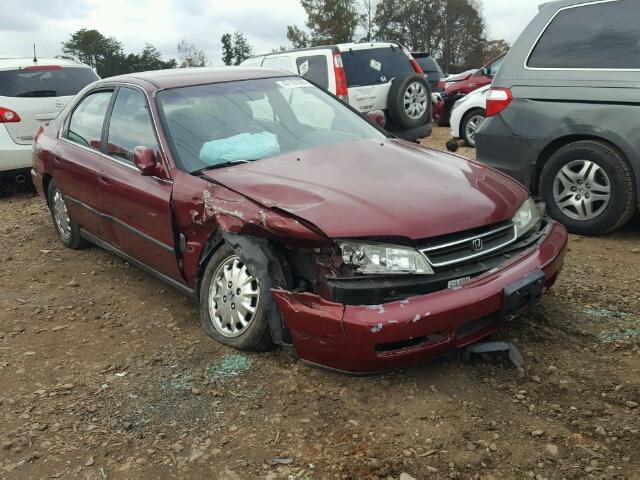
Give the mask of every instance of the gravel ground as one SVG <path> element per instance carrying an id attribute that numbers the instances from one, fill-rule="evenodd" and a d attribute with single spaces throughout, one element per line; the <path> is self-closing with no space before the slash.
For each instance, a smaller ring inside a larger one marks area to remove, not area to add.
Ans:
<path id="1" fill-rule="evenodd" d="M 243 354 L 212 342 L 200 329 L 196 308 L 189 299 L 111 254 L 92 246 L 76 252 L 61 247 L 42 200 L 30 193 L 15 193 L 0 199 L 0 386 L 0 478 L 210 478 L 214 479 L 341 478 L 357 479 L 498 478 L 617 478 L 640 479 L 640 223 L 636 220 L 619 232 L 600 238 L 572 237 L 563 276 L 541 304 L 496 336 L 517 343 L 528 362 L 525 375 L 518 374 L 501 356 L 477 357 L 469 365 L 441 359 L 423 365 L 378 376 L 351 377 L 305 367 L 284 350 L 261 354 Z M 449 130 L 437 128 L 426 143 L 443 149 Z M 457 153 L 473 155 L 473 150 L 462 149 Z"/>

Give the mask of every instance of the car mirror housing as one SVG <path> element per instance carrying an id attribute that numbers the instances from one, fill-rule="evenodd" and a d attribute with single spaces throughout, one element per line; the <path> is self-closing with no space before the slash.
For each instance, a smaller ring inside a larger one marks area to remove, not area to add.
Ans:
<path id="1" fill-rule="evenodd" d="M 137 146 L 134 151 L 134 163 L 139 170 L 143 176 L 151 176 L 157 174 L 157 168 L 158 164 L 155 152 L 150 148 L 141 146 Z"/>
<path id="2" fill-rule="evenodd" d="M 485 76 L 491 76 L 491 72 L 490 68 L 486 67 L 485 66 L 482 70 L 482 74 Z"/>

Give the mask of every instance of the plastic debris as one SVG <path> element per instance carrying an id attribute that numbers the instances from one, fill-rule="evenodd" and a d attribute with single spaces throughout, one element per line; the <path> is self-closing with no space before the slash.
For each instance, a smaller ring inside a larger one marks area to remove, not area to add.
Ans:
<path id="1" fill-rule="evenodd" d="M 516 368 L 520 369 L 524 368 L 524 360 L 518 348 L 513 343 L 504 341 L 491 341 L 487 342 L 477 343 L 464 349 L 462 353 L 462 360 L 469 363 L 471 354 L 477 354 L 499 352 L 508 352 L 508 357 L 511 362 Z"/>

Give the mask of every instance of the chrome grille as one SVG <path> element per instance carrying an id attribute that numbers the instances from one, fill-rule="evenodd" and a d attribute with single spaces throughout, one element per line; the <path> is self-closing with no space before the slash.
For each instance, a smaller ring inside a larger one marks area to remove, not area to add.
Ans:
<path id="1" fill-rule="evenodd" d="M 432 241 L 426 246 L 419 249 L 425 256 L 432 267 L 442 267 L 465 262 L 495 252 L 512 243 L 516 240 L 516 228 L 511 221 L 503 224 L 490 226 L 486 228 L 463 232 Z"/>

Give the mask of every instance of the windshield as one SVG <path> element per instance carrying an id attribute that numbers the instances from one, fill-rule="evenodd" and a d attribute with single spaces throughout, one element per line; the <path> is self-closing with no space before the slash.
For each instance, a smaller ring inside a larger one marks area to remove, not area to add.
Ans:
<path id="1" fill-rule="evenodd" d="M 381 139 L 386 137 L 356 113 L 347 108 L 343 103 L 300 77 L 282 77 L 183 87 L 160 91 L 157 96 L 158 105 L 178 167 L 184 171 L 191 172 L 247 161 L 252 161 L 314 147 L 367 138 Z"/>
<path id="2" fill-rule="evenodd" d="M 50 97 L 73 96 L 89 84 L 100 79 L 94 71 L 86 67 L 33 66 L 21 69 L 0 71 L 0 96 L 11 97 Z"/>

